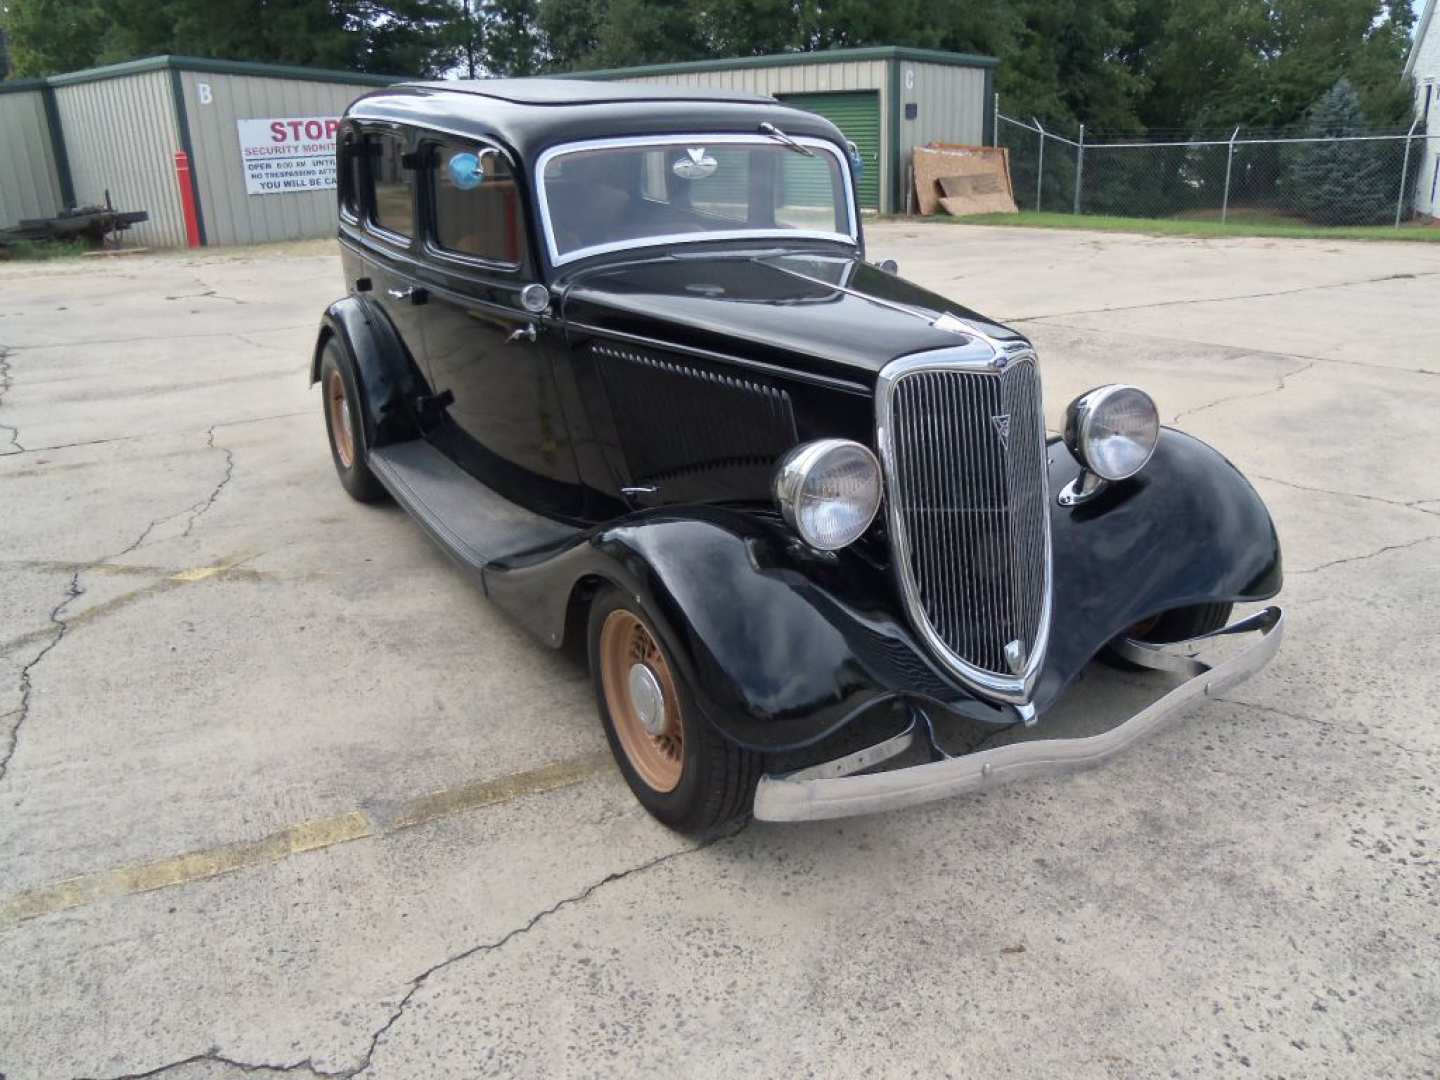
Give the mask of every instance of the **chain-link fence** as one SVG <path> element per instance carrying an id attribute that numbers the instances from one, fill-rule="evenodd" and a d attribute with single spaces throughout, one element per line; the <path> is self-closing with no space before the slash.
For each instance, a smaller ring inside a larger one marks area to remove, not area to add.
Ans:
<path id="1" fill-rule="evenodd" d="M 1407 131 L 1370 131 L 1320 139 L 1297 131 L 1248 131 L 1244 129 L 1147 141 L 1089 138 L 1082 125 L 1073 139 L 1047 128 L 1037 118 L 1027 122 L 999 113 L 995 111 L 996 145 L 1008 147 L 1015 198 L 1020 210 L 1199 220 L 1244 220 L 1329 226 L 1401 224 L 1411 218 L 1415 187 L 1427 140 L 1439 138 L 1414 125 Z"/>

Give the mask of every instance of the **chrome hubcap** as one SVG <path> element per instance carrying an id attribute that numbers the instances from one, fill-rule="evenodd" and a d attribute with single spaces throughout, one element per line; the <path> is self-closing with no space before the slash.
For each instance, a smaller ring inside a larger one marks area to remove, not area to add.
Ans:
<path id="1" fill-rule="evenodd" d="M 648 665 L 641 663 L 636 663 L 631 666 L 628 676 L 628 686 L 630 697 L 637 715 L 646 732 L 654 738 L 664 734 L 667 724 L 663 691 L 657 678 Z"/>

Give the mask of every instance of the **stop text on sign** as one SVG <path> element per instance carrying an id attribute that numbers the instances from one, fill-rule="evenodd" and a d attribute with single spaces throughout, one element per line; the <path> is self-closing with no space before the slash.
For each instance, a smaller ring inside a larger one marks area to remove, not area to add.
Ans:
<path id="1" fill-rule="evenodd" d="M 335 189 L 336 185 L 335 138 L 339 123 L 339 117 L 240 118 L 236 123 L 247 194 L 253 196 Z"/>

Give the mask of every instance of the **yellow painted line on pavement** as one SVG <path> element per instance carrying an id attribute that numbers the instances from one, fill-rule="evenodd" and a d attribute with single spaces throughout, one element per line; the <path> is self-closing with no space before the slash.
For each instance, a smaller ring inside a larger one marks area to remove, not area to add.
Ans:
<path id="1" fill-rule="evenodd" d="M 472 782 L 424 795 L 405 803 L 386 829 L 378 826 L 366 812 L 355 810 L 340 816 L 297 823 L 257 840 L 229 844 L 163 859 L 105 870 L 22 891 L 0 904 L 0 929 L 40 916 L 95 903 L 105 899 L 183 885 L 354 841 L 384 835 L 453 815 L 575 785 L 608 768 L 609 754 L 594 754 L 492 779 Z"/>
<path id="2" fill-rule="evenodd" d="M 518 797 L 546 792 L 573 785 L 606 768 L 611 756 L 607 752 L 548 765 L 537 769 L 483 781 L 479 781 L 432 793 L 409 801 L 390 826 L 394 830 L 406 828 L 464 811 L 501 803 Z"/>
<path id="3" fill-rule="evenodd" d="M 256 552 L 240 556 L 232 557 L 219 564 L 192 568 L 178 572 L 170 576 L 169 580 L 184 583 L 190 583 L 200 581 L 234 569 L 242 563 L 255 557 Z"/>
<path id="4" fill-rule="evenodd" d="M 241 568 L 241 564 L 255 557 L 254 552 L 228 558 L 218 565 L 191 568 L 176 572 L 161 568 L 154 572 L 167 575 L 131 591 L 111 598 L 66 618 L 66 626 L 72 630 L 148 597 L 173 590 L 181 585 L 194 583 L 216 576 L 254 575 L 260 572 Z M 8 653 L 14 649 L 50 639 L 57 630 L 52 624 L 0 643 L 0 654 Z M 131 569 L 115 564 L 98 563 L 94 564 L 53 564 L 69 572 L 108 574 L 127 574 Z"/>
<path id="5" fill-rule="evenodd" d="M 219 876 L 239 869 L 274 862 L 300 852 L 315 850 L 374 835 L 371 825 L 365 814 L 355 811 L 340 817 L 300 823 L 253 842 L 239 843 L 151 862 L 84 875 L 19 893 L 0 907 L 0 925 L 21 921 L 41 915 L 85 905 L 109 897 L 140 893 Z"/>

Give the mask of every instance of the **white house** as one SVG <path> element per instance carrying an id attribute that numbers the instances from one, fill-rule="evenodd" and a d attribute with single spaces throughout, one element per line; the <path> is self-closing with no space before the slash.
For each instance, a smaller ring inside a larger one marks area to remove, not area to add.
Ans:
<path id="1" fill-rule="evenodd" d="M 1404 70 L 1405 75 L 1414 77 L 1417 96 L 1416 106 L 1429 135 L 1423 142 L 1417 140 L 1412 152 L 1423 153 L 1416 186 L 1415 209 L 1417 213 L 1440 219 L 1440 19 L 1437 15 L 1437 0 L 1426 0 Z"/>

